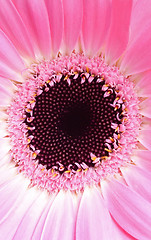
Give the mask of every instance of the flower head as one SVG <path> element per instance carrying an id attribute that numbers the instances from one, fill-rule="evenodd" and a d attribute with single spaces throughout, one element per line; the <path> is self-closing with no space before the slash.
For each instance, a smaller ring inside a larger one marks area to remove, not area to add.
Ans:
<path id="1" fill-rule="evenodd" d="M 150 184 L 151 176 L 150 171 L 151 129 L 150 98 L 151 92 L 150 85 L 150 63 L 151 53 L 150 40 L 151 36 L 150 32 L 151 24 L 149 16 L 150 12 L 150 4 L 148 0 L 144 1 L 98 0 L 94 1 L 78 0 L 21 0 L 9 0 L 1 2 L 0 17 L 0 122 L 1 126 L 0 135 L 0 146 L 1 150 L 0 165 L 0 190 L 1 194 L 0 202 L 3 206 L 0 212 L 0 234 L 6 239 L 87 239 L 150 239 L 151 235 L 150 227 L 151 197 Z"/>

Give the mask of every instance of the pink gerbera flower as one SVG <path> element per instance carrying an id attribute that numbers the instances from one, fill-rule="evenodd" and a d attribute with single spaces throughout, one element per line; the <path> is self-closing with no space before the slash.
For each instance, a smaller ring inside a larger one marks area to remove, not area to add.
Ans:
<path id="1" fill-rule="evenodd" d="M 151 190 L 150 186 L 151 176 L 151 80 L 151 22 L 150 18 L 151 6 L 150 0 L 136 1 L 128 0 L 12 0 L 1 1 L 0 16 L 0 148 L 0 239 L 15 240 L 61 240 L 101 240 L 133 239 L 146 240 L 151 239 Z"/>

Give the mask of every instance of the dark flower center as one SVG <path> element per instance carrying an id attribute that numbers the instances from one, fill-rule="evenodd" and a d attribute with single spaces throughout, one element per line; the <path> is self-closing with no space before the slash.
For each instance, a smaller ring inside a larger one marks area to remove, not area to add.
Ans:
<path id="1" fill-rule="evenodd" d="M 64 166 L 64 171 L 67 170 L 69 165 L 72 164 L 72 169 L 77 170 L 80 164 L 84 163 L 89 167 L 94 167 L 94 164 L 89 153 L 92 153 L 101 159 L 109 154 L 114 148 L 113 143 L 110 143 L 110 151 L 108 151 L 105 143 L 107 139 L 113 138 L 115 131 L 111 126 L 112 123 L 119 124 L 122 122 L 117 119 L 117 113 L 121 114 L 122 110 L 122 105 L 116 110 L 112 105 L 116 97 L 115 90 L 113 89 L 109 96 L 105 97 L 102 88 L 105 83 L 105 79 L 98 83 L 98 76 L 90 83 L 85 76 L 85 80 L 82 84 L 81 82 L 83 78 L 80 72 L 77 79 L 70 77 L 71 81 L 69 85 L 64 74 L 59 82 L 56 82 L 51 88 L 47 83 L 47 88 L 43 87 L 43 91 L 42 94 L 36 97 L 36 104 L 33 110 L 34 119 L 31 123 L 26 121 L 26 124 L 30 127 L 35 127 L 35 130 L 28 130 L 28 135 L 32 135 L 34 137 L 30 144 L 40 151 L 36 158 L 40 164 L 45 165 L 49 169 L 55 166 L 59 166 L 59 163 Z M 25 114 L 29 117 L 28 113 Z"/>

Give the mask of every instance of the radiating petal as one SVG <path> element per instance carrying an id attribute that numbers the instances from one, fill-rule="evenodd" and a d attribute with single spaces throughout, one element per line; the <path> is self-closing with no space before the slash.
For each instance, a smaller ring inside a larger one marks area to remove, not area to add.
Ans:
<path id="1" fill-rule="evenodd" d="M 136 240 L 136 238 L 135 238 L 129 234 L 122 228 L 118 225 L 116 221 L 113 219 L 112 223 L 113 223 L 115 233 L 114 238 L 114 239 L 113 238 L 112 236 L 112 240 L 131 240 Z"/>
<path id="2" fill-rule="evenodd" d="M 21 76 L 20 74 L 25 67 L 25 66 L 22 60 L 17 51 L 13 45 L 7 37 L 1 29 L 0 32 L 0 69 L 0 76 L 20 81 Z"/>
<path id="3" fill-rule="evenodd" d="M 37 189 L 31 188 L 32 189 L 27 189 L 23 197 L 18 203 L 16 207 L 12 209 L 12 210 L 9 214 L 6 219 L 4 218 L 0 225 L 0 236 L 3 236 L 3 239 L 12 240 L 15 233 L 18 228 L 19 225 L 24 217 L 28 212 L 33 204 L 36 200 L 39 195 L 39 191 Z M 22 188 L 24 188 L 25 183 L 25 179 L 22 179 L 21 184 Z M 21 238 L 24 240 L 29 239 L 27 238 Z M 27 223 L 30 224 L 30 222 Z M 25 226 L 24 226 L 25 228 L 27 227 Z M 16 187 L 17 189 L 17 186 Z"/>
<path id="4" fill-rule="evenodd" d="M 150 15 L 151 11 L 151 7 L 150 0 L 145 0 L 141 1 L 137 0 L 135 4 L 132 12 L 131 21 L 130 41 L 131 42 L 136 39 L 139 34 L 143 31 L 144 27 L 150 26 L 151 22 Z"/>
<path id="5" fill-rule="evenodd" d="M 140 108 L 139 112 L 143 115 L 147 117 L 151 118 L 151 98 L 149 98 L 140 103 Z"/>
<path id="6" fill-rule="evenodd" d="M 0 0 L 0 5 L 2 6 L 0 9 L 0 27 L 6 34 L 9 38 L 20 53 L 23 56 L 28 58 L 33 57 L 34 57 L 34 55 L 32 47 L 30 40 L 30 36 L 27 31 L 23 22 L 19 14 L 11 1 L 9 0 L 6 1 Z"/>
<path id="7" fill-rule="evenodd" d="M 17 90 L 17 87 L 12 83 L 13 82 L 8 79 L 0 76 L 0 86 L 1 86 L 11 94 L 13 94 L 14 90 Z"/>
<path id="8" fill-rule="evenodd" d="M 60 240 L 60 235 L 62 240 L 70 240 L 74 238 L 75 217 L 74 214 L 72 198 L 72 197 L 70 192 L 66 192 L 60 191 L 59 193 L 52 204 L 50 209 L 46 220 L 45 223 L 41 237 L 41 240 L 49 239 L 54 240 Z"/>
<path id="9" fill-rule="evenodd" d="M 111 218 L 109 214 L 108 210 L 105 205 L 102 197 L 98 190 L 94 187 L 92 188 L 87 188 L 85 189 L 81 200 L 77 217 L 76 230 L 76 238 L 79 239 L 85 239 L 90 240 L 94 239 L 97 240 L 101 239 L 110 240 L 114 235 L 113 227 Z"/>
<path id="10" fill-rule="evenodd" d="M 148 27 L 142 29 L 145 29 L 141 33 L 129 46 L 125 52 L 125 54 L 122 60 L 120 69 L 128 75 L 129 75 L 142 72 L 151 69 L 150 61 L 151 57 L 151 43 L 150 45 L 151 39 L 151 25 Z"/>
<path id="11" fill-rule="evenodd" d="M 113 0 L 112 3 L 112 7 L 111 24 L 107 41 L 106 50 L 106 57 L 109 62 L 109 63 L 113 63 L 119 58 L 126 48 L 128 43 L 129 35 L 129 27 L 131 15 L 132 4 L 132 0 L 122 1 L 124 0 Z"/>
<path id="12" fill-rule="evenodd" d="M 151 181 L 151 173 L 148 171 L 147 170 L 145 171 L 142 169 L 136 166 L 129 166 L 126 168 L 121 168 L 122 173 L 127 183 L 131 188 L 142 196 L 148 201 L 151 202 L 151 189 L 150 185 Z"/>
<path id="13" fill-rule="evenodd" d="M 138 139 L 144 147 L 145 147 L 149 150 L 151 150 L 151 130 L 140 130 L 139 133 Z"/>
<path id="14" fill-rule="evenodd" d="M 50 26 L 51 36 L 52 42 L 52 46 L 53 54 L 55 55 L 59 50 L 61 44 L 63 33 L 63 10 L 62 1 L 60 0 L 45 0 L 45 1 L 47 8 L 49 20 Z"/>
<path id="15" fill-rule="evenodd" d="M 8 106 L 10 104 L 12 95 L 8 92 L 10 91 L 6 91 L 8 90 L 6 89 L 0 85 L 0 106 Z"/>
<path id="16" fill-rule="evenodd" d="M 135 150 L 133 155 L 131 156 L 132 160 L 136 163 L 135 164 L 142 168 L 151 172 L 151 151 L 145 150 Z"/>
<path id="17" fill-rule="evenodd" d="M 40 58 L 41 57 L 50 58 L 51 50 L 51 41 L 50 32 L 49 21 L 47 11 L 45 4 L 43 0 L 39 1 L 35 0 L 21 0 L 23 1 L 18 0 L 14 0 L 13 2 L 21 16 L 23 20 L 30 35 L 31 40 L 33 45 L 36 56 Z"/>
<path id="18" fill-rule="evenodd" d="M 25 186 L 24 188 L 25 183 L 22 182 L 22 176 L 17 176 L 16 174 L 16 177 L 11 180 L 0 187 L 0 206 L 4 206 L 0 209 L 0 226 L 7 218 L 11 212 L 11 211 L 15 211 L 15 207 L 16 208 L 18 203 L 25 192 Z M 27 183 L 26 186 L 27 188 Z M 23 184 L 23 186 L 21 185 Z"/>
<path id="19" fill-rule="evenodd" d="M 151 220 L 151 204 L 148 203 L 145 199 L 125 185 L 118 182 L 114 180 L 113 180 L 109 182 L 104 181 L 102 184 L 102 192 L 106 203 L 111 214 L 118 224 L 126 231 L 131 235 L 137 239 L 147 240 L 150 239 L 151 235 L 151 230 L 150 226 Z"/>
<path id="20" fill-rule="evenodd" d="M 138 81 L 135 87 L 135 89 L 137 92 L 139 97 L 151 97 L 151 71 L 146 71 L 148 72 L 143 73 L 140 81 Z"/>
<path id="21" fill-rule="evenodd" d="M 49 213 L 50 208 L 56 196 L 55 194 L 51 194 L 49 197 L 49 200 L 46 207 L 45 208 L 39 219 L 39 220 L 36 225 L 33 232 L 31 239 L 34 240 L 41 240 L 41 237 L 43 230 L 47 217 Z"/>
<path id="22" fill-rule="evenodd" d="M 6 138 L 0 138 L 0 159 L 2 159 L 9 151 L 11 147 L 9 143 L 9 140 Z"/>
<path id="23" fill-rule="evenodd" d="M 143 120 L 141 124 L 141 129 L 146 130 L 147 130 L 151 129 L 151 118 L 143 117 Z"/>
<path id="24" fill-rule="evenodd" d="M 108 32 L 108 30 L 110 22 L 111 8 L 111 4 L 110 0 L 89 0 L 91 1 L 84 0 L 83 9 L 83 15 L 82 34 L 82 38 L 84 46 L 85 52 L 89 55 L 94 56 L 100 48 L 105 39 Z"/>
<path id="25" fill-rule="evenodd" d="M 35 227 L 39 219 L 39 218 L 47 204 L 48 200 L 49 199 L 47 194 L 42 192 L 35 200 L 36 201 L 32 202 L 28 210 L 23 216 L 13 237 L 13 240 L 23 239 L 22 240 L 32 239 L 32 235 Z"/>
<path id="26" fill-rule="evenodd" d="M 83 5 L 81 0 L 73 0 L 67 1 L 69 0 L 63 0 L 64 21 L 64 37 L 65 51 L 66 53 L 70 53 L 74 48 L 79 37 L 80 31 L 81 31 L 82 21 Z"/>

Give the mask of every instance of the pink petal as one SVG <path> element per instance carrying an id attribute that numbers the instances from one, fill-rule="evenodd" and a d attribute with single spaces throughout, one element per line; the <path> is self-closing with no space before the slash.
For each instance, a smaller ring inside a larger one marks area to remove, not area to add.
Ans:
<path id="1" fill-rule="evenodd" d="M 37 224 L 34 229 L 31 239 L 36 240 L 41 240 L 41 236 L 43 231 L 44 225 L 46 220 L 51 206 L 56 196 L 55 194 L 51 194 L 51 196 L 49 196 L 49 200 L 46 207 L 45 208 L 39 219 L 39 222 L 38 220 Z"/>
<path id="2" fill-rule="evenodd" d="M 131 235 L 137 239 L 147 240 L 150 239 L 151 235 L 151 230 L 150 226 L 151 220 L 151 204 L 138 194 L 124 185 L 114 180 L 108 182 L 103 181 L 102 186 L 102 190 L 105 201 L 111 214 L 118 224 L 126 231 Z"/>
<path id="3" fill-rule="evenodd" d="M 0 67 L 0 76 L 7 77 L 5 78 L 9 78 L 20 81 L 18 80 L 22 77 L 21 76 L 19 73 L 25 68 L 25 66 L 22 60 L 17 51 L 13 45 L 4 33 L 0 30 Z"/>
<path id="4" fill-rule="evenodd" d="M 81 31 L 82 21 L 83 5 L 81 0 L 73 0 L 67 1 L 69 0 L 63 0 L 64 19 L 64 37 L 65 51 L 66 53 L 70 53 L 74 48 L 79 37 L 80 31 Z"/>
<path id="5" fill-rule="evenodd" d="M 0 123 L 0 138 L 6 137 L 8 134 L 7 129 L 6 131 L 7 127 L 7 123 L 3 121 L 1 122 Z"/>
<path id="6" fill-rule="evenodd" d="M 13 237 L 17 230 L 19 225 L 26 214 L 28 214 L 28 210 L 29 212 L 32 205 L 33 207 L 33 204 L 36 200 L 39 194 L 39 192 L 37 189 L 31 188 L 32 189 L 27 189 L 27 190 L 22 198 L 18 202 L 17 207 L 15 204 L 15 206 L 6 218 L 3 218 L 3 220 L 0 225 L 0 235 L 3 236 L 3 239 L 14 240 L 20 240 L 20 238 L 19 239 L 13 238 Z M 15 188 L 25 188 L 24 184 L 25 180 L 22 179 L 20 187 L 19 182 L 18 183 L 18 187 Z M 24 230 L 22 231 L 26 231 L 26 227 L 28 226 L 24 226 Z M 23 240 L 29 239 L 27 238 L 21 238 Z M 30 220 L 27 224 L 31 224 Z M 15 195 L 15 192 L 13 192 L 12 195 Z"/>
<path id="7" fill-rule="evenodd" d="M 139 97 L 151 97 L 151 71 L 146 71 L 148 72 L 143 73 L 141 77 L 141 78 L 140 82 L 139 80 L 135 87 L 135 89 L 137 92 Z"/>
<path id="8" fill-rule="evenodd" d="M 143 120 L 141 124 L 141 129 L 146 130 L 147 130 L 151 129 L 151 118 L 143 117 Z"/>
<path id="9" fill-rule="evenodd" d="M 77 218 L 76 229 L 76 239 L 85 239 L 87 240 L 98 239 L 111 240 L 114 235 L 113 229 L 112 220 L 109 213 L 107 208 L 106 207 L 103 199 L 100 192 L 94 187 L 92 188 L 86 188 L 84 191 L 80 204 Z"/>
<path id="10" fill-rule="evenodd" d="M 83 11 L 83 18 L 82 35 L 82 39 L 84 46 L 85 52 L 89 55 L 94 56 L 100 48 L 105 39 L 108 32 L 109 25 L 110 23 L 111 7 L 111 3 L 110 1 L 102 0 L 88 0 L 90 1 L 84 0 Z"/>
<path id="11" fill-rule="evenodd" d="M 110 63 L 113 63 L 119 58 L 126 48 L 128 43 L 129 35 L 129 27 L 131 14 L 132 4 L 132 0 L 122 1 L 124 0 L 113 0 L 112 3 L 112 7 L 111 24 L 107 41 L 106 49 L 107 61 L 108 59 Z"/>
<path id="12" fill-rule="evenodd" d="M 9 80 L 5 78 L 0 76 L 0 106 L 5 106 L 10 104 L 12 96 L 13 96 L 14 92 L 14 90 L 16 90 L 17 89 L 13 83 Z"/>
<path id="13" fill-rule="evenodd" d="M 151 172 L 151 151 L 145 150 L 135 150 L 133 156 L 131 157 L 132 159 L 135 163 L 137 165 L 145 170 L 147 170 Z"/>
<path id="14" fill-rule="evenodd" d="M 6 138 L 0 138 L 0 160 L 8 153 L 11 147 L 8 139 Z"/>
<path id="15" fill-rule="evenodd" d="M 0 206 L 3 206 L 0 211 L 0 225 L 5 221 L 11 212 L 11 211 L 15 210 L 16 207 L 21 198 L 25 192 L 25 188 L 21 185 L 22 181 L 21 182 L 22 178 L 21 176 L 16 176 L 16 177 L 7 183 L 6 183 L 0 187 Z"/>
<path id="16" fill-rule="evenodd" d="M 144 147 L 148 149 L 149 150 L 151 150 L 151 130 L 140 130 L 139 133 L 138 139 Z"/>
<path id="17" fill-rule="evenodd" d="M 151 118 L 151 98 L 146 99 L 145 101 L 141 102 L 140 107 L 140 108 L 139 112 L 143 115 L 147 117 Z"/>
<path id="18" fill-rule="evenodd" d="M 118 240 L 137 240 L 135 238 L 128 234 L 125 230 L 120 227 L 114 219 L 111 220 L 113 220 L 112 223 L 113 223 L 114 229 L 116 233 L 116 235 L 114 235 L 115 239 Z"/>
<path id="19" fill-rule="evenodd" d="M 74 239 L 74 234 L 75 218 L 74 214 L 73 207 L 72 197 L 70 192 L 66 192 L 60 191 L 59 193 L 52 204 L 50 209 L 46 220 L 44 226 L 43 231 L 41 237 L 41 239 L 45 239 L 58 240 L 60 239 L 60 235 L 62 240 L 69 240 Z"/>
<path id="20" fill-rule="evenodd" d="M 14 240 L 17 239 L 32 239 L 32 237 L 33 231 L 39 219 L 39 218 L 47 204 L 48 200 L 49 199 L 47 194 L 42 192 L 41 192 L 39 196 L 32 202 L 29 208 L 25 214 L 23 216 L 13 237 Z"/>
<path id="21" fill-rule="evenodd" d="M 126 168 L 122 168 L 121 170 L 124 177 L 127 183 L 132 189 L 138 193 L 143 197 L 149 202 L 151 202 L 151 190 L 150 186 L 151 180 L 151 173 L 148 171 L 147 170 L 145 171 L 142 169 L 136 166 L 129 166 Z"/>
<path id="22" fill-rule="evenodd" d="M 13 2 L 21 16 L 26 26 L 28 33 L 29 31 L 30 38 L 33 44 L 34 50 L 37 57 L 42 58 L 40 57 L 50 58 L 51 50 L 51 41 L 50 32 L 49 21 L 46 7 L 44 1 L 30 0 L 21 0 L 23 1 L 17 0 L 13 0 Z"/>
<path id="23" fill-rule="evenodd" d="M 56 54 L 59 50 L 61 44 L 63 33 L 63 10 L 62 1 L 60 0 L 45 0 L 45 1 L 47 8 L 49 20 L 50 26 L 51 36 L 52 42 L 52 46 L 53 54 L 56 55 Z"/>
<path id="24" fill-rule="evenodd" d="M 6 78 L 0 76 L 0 86 L 1 86 L 5 89 L 11 94 L 13 94 L 13 91 L 16 90 L 17 90 L 17 88 L 11 81 Z"/>
<path id="25" fill-rule="evenodd" d="M 133 9 L 132 13 L 131 22 L 130 43 L 131 42 L 141 33 L 142 30 L 143 32 L 144 27 L 150 26 L 151 22 L 150 23 L 151 18 L 150 20 L 151 7 L 150 0 L 145 0 L 141 1 L 135 0 L 136 2 Z"/>
<path id="26" fill-rule="evenodd" d="M 151 39 L 151 30 L 150 26 L 142 29 L 141 33 L 129 46 L 126 51 L 121 63 L 121 68 L 120 66 L 121 71 L 123 71 L 127 74 L 131 75 L 132 74 L 139 73 L 151 69 L 150 61 L 151 57 L 151 43 L 150 45 Z"/>
<path id="27" fill-rule="evenodd" d="M 10 92 L 6 90 L 8 89 L 3 88 L 0 84 L 0 106 L 5 106 L 9 105 L 11 101 L 11 97 L 12 97 L 10 93 L 8 93 Z"/>
<path id="28" fill-rule="evenodd" d="M 6 34 L 9 38 L 20 53 L 21 54 L 26 57 L 34 57 L 34 55 L 32 47 L 30 40 L 30 36 L 27 31 L 23 22 L 19 14 L 10 0 L 5 1 L 1 0 L 0 1 L 0 5 L 2 6 L 0 9 L 0 26 L 1 28 Z"/>

